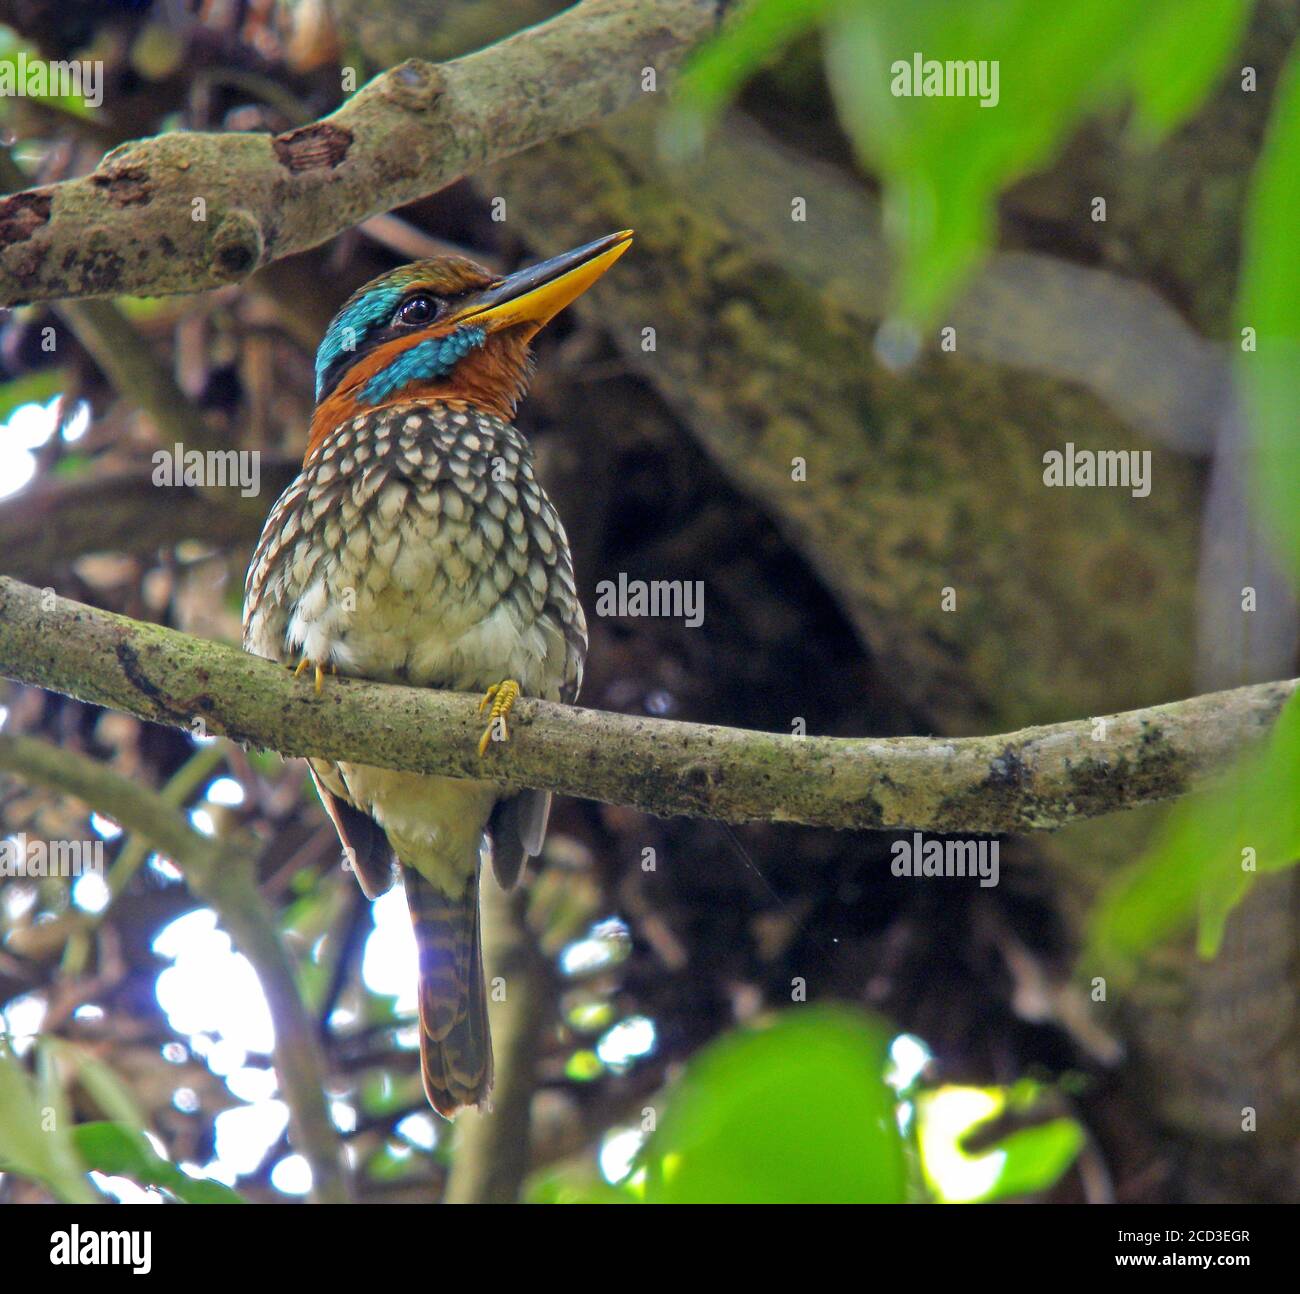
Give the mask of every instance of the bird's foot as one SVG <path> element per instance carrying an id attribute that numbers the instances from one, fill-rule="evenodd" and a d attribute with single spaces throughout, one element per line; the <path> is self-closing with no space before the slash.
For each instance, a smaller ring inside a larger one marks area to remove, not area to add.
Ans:
<path id="1" fill-rule="evenodd" d="M 327 666 L 313 661 L 308 657 L 304 655 L 293 672 L 295 678 L 300 676 L 310 667 L 314 665 L 314 684 L 317 695 L 321 693 L 326 672 L 337 675 L 337 667 L 332 663 Z"/>
<path id="2" fill-rule="evenodd" d="M 508 679 L 488 688 L 479 705 L 479 714 L 491 706 L 488 723 L 479 741 L 478 750 L 480 757 L 485 755 L 490 741 L 495 740 L 509 741 L 508 716 L 521 692 L 520 686 L 516 680 Z"/>

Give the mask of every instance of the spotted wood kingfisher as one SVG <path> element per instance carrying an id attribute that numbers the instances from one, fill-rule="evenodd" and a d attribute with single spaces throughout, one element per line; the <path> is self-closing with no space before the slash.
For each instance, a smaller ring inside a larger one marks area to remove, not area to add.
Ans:
<path id="1" fill-rule="evenodd" d="M 631 231 L 618 232 L 503 278 L 460 256 L 414 262 L 371 281 L 348 298 L 329 327 L 316 356 L 316 402 L 302 471 L 280 497 L 266 522 L 246 577 L 242 640 L 247 651 L 309 672 L 318 693 L 327 674 L 478 693 L 488 719 L 477 750 L 488 773 L 492 739 L 507 740 L 509 711 L 520 694 L 572 703 L 580 688 L 588 638 L 563 525 L 535 476 L 530 446 L 511 421 L 531 369 L 530 341 L 545 324 L 599 278 L 630 245 Z M 487 1100 L 493 1075 L 478 899 L 481 848 L 488 838 L 495 877 L 508 888 L 543 844 L 551 796 L 489 780 L 455 779 L 312 758 L 310 773 L 362 890 L 373 900 L 402 876 L 418 947 L 421 1070 L 428 1101 L 445 1117 Z"/>

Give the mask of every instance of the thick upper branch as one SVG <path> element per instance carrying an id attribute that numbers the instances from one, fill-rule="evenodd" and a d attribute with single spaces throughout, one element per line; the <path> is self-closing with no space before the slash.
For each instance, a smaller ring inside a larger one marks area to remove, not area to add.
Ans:
<path id="1" fill-rule="evenodd" d="M 805 738 L 599 712 L 522 700 L 512 715 L 513 737 L 480 760 L 475 749 L 482 722 L 473 696 L 331 678 L 319 697 L 308 680 L 230 647 L 84 606 L 0 576 L 0 674 L 153 720 L 233 737 L 294 756 L 315 755 L 413 771 L 494 778 L 669 815 L 705 816 L 731 821 L 783 821 L 835 827 L 991 832 L 1046 828 L 1181 794 L 1223 769 L 1230 758 L 1262 737 L 1296 686 L 1295 681 L 1259 685 L 1130 712 L 978 738 Z"/>
<path id="2" fill-rule="evenodd" d="M 42 299 L 127 294 L 157 295 L 206 288 L 240 280 L 264 263 L 317 245 L 355 223 L 435 191 L 471 170 L 603 117 L 643 96 L 642 73 L 649 65 L 662 78 L 689 47 L 714 29 L 720 6 L 712 0 L 586 0 L 549 21 L 477 53 L 440 65 L 412 59 L 376 78 L 327 118 L 278 136 L 248 133 L 169 133 L 114 149 L 91 175 L 14 194 L 0 201 L 0 306 Z"/>

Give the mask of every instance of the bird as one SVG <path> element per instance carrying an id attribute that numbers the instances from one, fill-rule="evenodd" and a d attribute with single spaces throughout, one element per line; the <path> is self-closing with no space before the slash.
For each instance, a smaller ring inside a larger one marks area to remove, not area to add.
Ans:
<path id="1" fill-rule="evenodd" d="M 512 421 L 532 371 L 531 340 L 554 316 L 595 283 L 630 246 L 633 231 L 622 230 L 503 277 L 462 256 L 445 255 L 400 266 L 362 286 L 344 302 L 325 333 L 315 359 L 315 402 L 302 469 L 273 506 L 252 556 L 245 584 L 242 645 L 249 653 L 287 665 L 319 694 L 329 675 L 475 693 L 487 718 L 477 747 L 484 777 L 456 779 L 312 757 L 309 774 L 365 896 L 374 901 L 401 876 L 419 951 L 418 1015 L 422 1081 L 430 1105 L 449 1120 L 466 1107 L 490 1108 L 493 1068 L 479 909 L 480 870 L 486 842 L 498 883 L 509 889 L 543 845 L 551 793 L 513 787 L 491 777 L 492 743 L 510 740 L 509 714 L 519 695 L 572 703 L 581 686 L 588 639 L 566 532 L 536 476 L 530 445 Z"/>

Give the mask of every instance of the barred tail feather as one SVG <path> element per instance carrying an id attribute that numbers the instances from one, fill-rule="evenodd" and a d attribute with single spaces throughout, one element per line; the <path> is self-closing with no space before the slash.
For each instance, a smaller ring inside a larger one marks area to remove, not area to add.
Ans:
<path id="1" fill-rule="evenodd" d="M 493 1083 L 493 1062 L 482 954 L 477 871 L 470 877 L 460 894 L 444 892 L 407 866 L 402 872 L 419 955 L 419 1005 L 421 1066 L 425 1092 L 433 1108 L 449 1119 L 462 1107 L 485 1103 Z"/>

